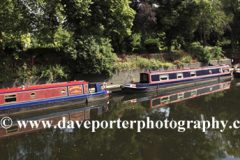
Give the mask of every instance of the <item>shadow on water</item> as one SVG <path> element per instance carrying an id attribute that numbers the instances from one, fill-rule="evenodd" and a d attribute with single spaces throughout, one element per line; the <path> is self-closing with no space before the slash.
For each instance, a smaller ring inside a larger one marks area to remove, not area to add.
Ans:
<path id="1" fill-rule="evenodd" d="M 194 129 L 192 124 L 190 129 L 177 127 L 172 130 L 168 125 L 168 129 L 143 129 L 138 133 L 135 124 L 133 129 L 117 129 L 116 125 L 111 129 L 97 129 L 96 132 L 91 132 L 91 129 L 80 128 L 68 129 L 31 129 L 20 132 L 20 128 L 5 135 L 1 131 L 0 148 L 1 154 L 0 159 L 84 159 L 88 160 L 93 159 L 131 159 L 172 160 L 185 159 L 193 160 L 237 159 L 240 155 L 240 131 L 237 129 L 231 129 L 228 127 L 222 132 L 218 129 L 209 128 L 205 133 L 200 129 Z M 64 117 L 71 120 L 97 120 L 102 121 L 119 120 L 146 120 L 147 117 L 154 121 L 163 121 L 167 118 L 174 121 L 185 120 L 199 121 L 203 119 L 211 121 L 213 116 L 217 120 L 227 120 L 229 124 L 233 124 L 234 120 L 239 120 L 240 110 L 239 106 L 240 100 L 240 78 L 235 80 L 222 82 L 213 82 L 176 90 L 172 90 L 156 93 L 132 95 L 127 95 L 120 93 L 114 94 L 110 96 L 109 102 L 103 101 L 87 106 L 77 105 L 58 108 L 54 108 L 41 111 L 35 111 L 7 116 L 14 118 L 14 122 L 19 119 L 34 120 L 47 119 L 58 120 Z"/>

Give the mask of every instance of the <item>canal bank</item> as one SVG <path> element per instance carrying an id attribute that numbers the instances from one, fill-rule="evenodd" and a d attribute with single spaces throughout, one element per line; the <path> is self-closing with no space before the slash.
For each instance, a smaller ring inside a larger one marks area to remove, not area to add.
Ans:
<path id="1" fill-rule="evenodd" d="M 231 66 L 231 60 L 229 59 L 225 59 L 223 60 L 213 60 L 208 63 L 199 62 L 195 63 L 187 64 L 179 66 L 175 65 L 168 67 L 160 68 L 156 69 L 150 68 L 132 69 L 126 70 L 118 70 L 111 76 L 110 77 L 102 74 L 88 74 L 86 75 L 82 74 L 76 75 L 75 80 L 84 80 L 90 82 L 106 82 L 110 91 L 117 91 L 120 89 L 120 85 L 123 83 L 134 82 L 138 82 L 139 80 L 139 72 L 154 71 L 173 70 L 185 68 L 193 68 L 207 66 L 208 64 L 215 65 L 219 65 L 226 64 L 230 66 Z M 32 86 L 30 85 L 42 84 L 46 84 L 54 82 L 63 82 L 68 81 L 67 79 L 56 77 L 53 78 L 53 80 L 50 78 L 44 78 L 32 77 L 34 78 L 24 79 L 18 79 L 10 80 L 6 82 L 0 82 L 0 88 L 15 87 L 23 85 L 28 86 L 26 85 Z"/>

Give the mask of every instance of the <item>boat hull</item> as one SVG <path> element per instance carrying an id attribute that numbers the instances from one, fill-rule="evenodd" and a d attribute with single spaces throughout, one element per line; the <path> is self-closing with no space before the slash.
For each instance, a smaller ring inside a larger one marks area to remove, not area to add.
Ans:
<path id="1" fill-rule="evenodd" d="M 108 98 L 107 91 L 103 91 L 99 93 L 89 94 L 91 95 L 87 94 L 79 95 L 62 97 L 52 98 L 40 100 L 31 101 L 15 103 L 13 104 L 8 104 L 0 105 L 0 113 L 5 111 L 1 111 L 2 110 L 16 108 L 20 108 L 16 110 L 27 110 L 27 108 L 21 109 L 21 107 L 34 106 L 36 106 L 36 108 L 43 108 L 58 105 L 64 105 L 72 103 L 84 103 L 94 101 L 102 99 Z M 89 100 L 90 98 L 90 101 Z"/>

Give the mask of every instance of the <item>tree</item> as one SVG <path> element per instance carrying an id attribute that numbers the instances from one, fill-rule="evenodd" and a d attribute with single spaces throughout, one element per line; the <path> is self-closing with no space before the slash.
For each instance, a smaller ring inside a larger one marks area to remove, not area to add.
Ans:
<path id="1" fill-rule="evenodd" d="M 227 16 L 230 21 L 228 27 L 228 31 L 230 31 L 230 36 L 229 36 L 231 40 L 231 44 L 232 50 L 233 52 L 235 49 L 235 45 L 237 37 L 239 40 L 238 36 L 240 32 L 239 28 L 240 26 L 240 22 L 239 24 L 240 19 L 239 2 L 238 0 L 221 0 L 222 5 L 223 3 L 223 8 Z"/>
<path id="2" fill-rule="evenodd" d="M 197 3 L 195 0 L 186 1 L 182 0 L 174 0 L 170 1 L 160 0 L 153 0 L 155 6 L 156 6 L 154 10 L 156 14 L 157 22 L 157 28 L 158 32 L 165 32 L 166 36 L 165 41 L 166 39 L 166 45 L 168 48 L 168 52 L 171 52 L 172 40 L 178 38 L 176 37 L 181 36 L 185 37 L 191 35 L 195 31 L 197 22 L 196 18 L 198 15 L 199 11 Z"/>
<path id="3" fill-rule="evenodd" d="M 21 35 L 27 34 L 29 29 L 30 23 L 28 20 L 29 16 L 29 12 L 28 9 L 24 3 L 20 0 L 1 0 L 0 3 L 0 54 L 3 50 L 4 40 L 3 34 L 14 37 L 15 38 L 10 40 L 13 44 L 13 46 L 17 44 L 15 43 L 21 43 Z"/>
<path id="4" fill-rule="evenodd" d="M 204 48 L 206 45 L 206 41 L 208 38 L 211 32 L 214 32 L 220 36 L 224 34 L 224 30 L 227 26 L 229 22 L 229 20 L 226 15 L 224 11 L 223 12 L 223 7 L 221 2 L 217 0 L 210 1 L 208 0 L 200 0 L 198 4 L 199 4 L 200 10 L 199 24 L 198 29 L 200 33 L 201 39 L 203 40 L 203 44 Z"/>
<path id="5" fill-rule="evenodd" d="M 129 5 L 129 1 L 127 0 L 93 0 L 93 4 L 90 6 L 91 12 L 91 16 L 88 22 L 90 26 L 94 26 L 94 28 L 90 31 L 93 31 L 91 32 L 99 35 L 98 28 L 96 30 L 96 26 L 100 26 L 102 31 L 102 36 L 106 37 L 110 39 L 115 52 L 122 53 L 122 46 L 127 37 L 128 37 L 132 34 L 131 29 L 133 25 L 133 23 L 135 12 Z M 97 31 L 98 33 L 95 33 Z"/>
<path id="6" fill-rule="evenodd" d="M 141 45 L 144 46 L 144 42 L 147 36 L 148 37 L 150 34 L 150 32 L 154 32 L 154 30 L 156 23 L 156 15 L 154 11 L 153 13 L 153 8 L 150 3 L 150 2 L 143 0 L 145 1 L 132 0 L 130 7 L 135 10 L 136 14 L 134 19 L 133 24 L 132 30 L 134 34 L 140 34 L 141 36 Z M 130 38 L 133 39 L 134 37 Z"/>
<path id="7" fill-rule="evenodd" d="M 65 50 L 66 52 L 71 54 L 71 55 L 75 61 L 76 64 L 75 69 L 78 73 L 87 74 L 99 74 L 104 73 L 108 75 L 111 75 L 113 70 L 114 70 L 113 61 L 116 57 L 115 58 L 116 55 L 112 52 L 112 48 L 109 39 L 96 36 L 80 36 L 82 37 L 78 37 L 78 39 L 72 39 L 71 43 L 67 45 Z"/>

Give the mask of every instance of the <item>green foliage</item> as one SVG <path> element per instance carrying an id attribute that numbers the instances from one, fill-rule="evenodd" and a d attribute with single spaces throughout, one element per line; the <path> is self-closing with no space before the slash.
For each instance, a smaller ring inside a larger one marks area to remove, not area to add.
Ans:
<path id="1" fill-rule="evenodd" d="M 1 0 L 0 3 L 0 16 L 1 14 L 0 23 L 0 48 L 1 50 L 3 46 L 11 48 L 17 48 L 19 45 L 21 49 L 22 47 L 22 38 L 26 39 L 25 38 L 21 36 L 27 34 L 28 34 L 28 29 L 30 26 L 29 19 L 29 11 L 25 5 L 23 1 L 9 0 Z M 5 40 L 7 41 L 5 44 Z"/>
<path id="2" fill-rule="evenodd" d="M 141 53 L 154 53 L 168 49 L 168 51 L 175 49 L 171 61 L 178 64 L 191 63 L 193 58 L 189 55 L 183 57 L 182 52 L 188 51 L 194 53 L 194 58 L 204 62 L 214 59 L 220 59 L 223 55 L 220 47 L 202 48 L 207 45 L 206 39 L 212 38 L 210 45 L 216 44 L 220 46 L 229 47 L 231 42 L 234 51 L 240 41 L 239 19 L 240 15 L 238 1 L 224 0 L 217 1 L 201 0 L 184 1 L 178 0 L 167 1 L 163 0 L 143 1 L 135 1 L 138 6 L 134 6 L 134 1 L 129 6 L 129 0 L 50 0 L 52 1 L 42 0 L 23 1 L 15 0 L 1 0 L 0 5 L 0 69 L 6 71 L 0 77 L 11 78 L 26 78 L 32 76 L 39 76 L 44 77 L 58 75 L 64 77 L 78 73 L 83 74 L 89 74 L 102 73 L 111 75 L 115 68 L 120 68 L 124 69 L 148 67 L 156 68 L 173 65 L 164 63 L 170 59 L 164 60 L 160 55 L 153 60 L 149 60 L 141 58 L 135 61 L 136 57 L 132 56 L 127 62 L 117 64 L 114 68 L 113 60 L 117 58 L 115 53 L 126 53 L 130 52 Z M 32 66 L 31 62 L 31 58 L 44 58 L 43 66 L 37 65 Z M 51 66 L 50 64 L 59 63 L 54 60 L 57 57 L 62 57 L 64 65 Z M 9 59 L 18 60 L 13 64 L 9 63 Z M 143 19 L 147 21 L 142 23 L 136 22 Z M 199 42 L 187 43 L 193 40 L 199 40 Z M 139 24 L 144 24 L 139 31 Z M 2 55 L 2 47 L 6 49 Z"/>
<path id="3" fill-rule="evenodd" d="M 112 52 L 113 50 L 109 39 L 96 36 L 83 36 L 78 39 L 77 39 L 71 44 L 66 47 L 65 52 L 70 53 L 73 59 L 76 60 L 76 70 L 81 73 L 86 74 L 94 74 L 99 73 L 97 74 L 105 73 L 109 75 L 111 75 L 114 68 L 113 64 L 113 60 L 117 58 L 116 54 Z"/>
<path id="4" fill-rule="evenodd" d="M 141 47 L 141 42 L 140 44 L 141 40 L 141 35 L 139 34 L 132 34 L 131 38 L 132 36 L 132 40 L 131 44 L 133 47 L 132 51 L 136 51 L 137 50 Z"/>
<path id="5" fill-rule="evenodd" d="M 217 46 L 226 47 L 231 45 L 231 40 L 224 38 L 221 40 L 217 40 L 216 44 Z"/>
<path id="6" fill-rule="evenodd" d="M 135 62 L 137 67 L 138 65 L 139 67 L 140 68 L 145 68 L 150 67 L 151 62 L 147 59 L 145 58 L 140 58 L 140 56 L 136 62 Z"/>
<path id="7" fill-rule="evenodd" d="M 184 55 L 186 56 L 182 57 L 181 61 L 184 63 L 192 63 L 192 59 L 191 55 Z"/>
<path id="8" fill-rule="evenodd" d="M 174 48 L 175 50 L 179 50 L 183 47 L 185 46 L 185 42 L 183 37 L 182 36 L 178 36 L 177 39 L 176 38 L 173 42 Z M 180 45 L 182 46 L 179 46 Z"/>
<path id="9" fill-rule="evenodd" d="M 139 57 L 138 58 L 136 62 L 136 58 L 131 59 L 131 62 L 130 60 L 126 62 L 122 63 L 122 62 L 115 63 L 115 65 L 116 69 L 121 70 L 131 69 L 146 68 L 151 68 L 156 69 L 164 67 L 168 67 L 174 65 L 171 63 L 163 63 L 160 61 L 156 59 L 151 59 L 149 60 L 145 58 Z"/>
<path id="10" fill-rule="evenodd" d="M 217 60 L 221 60 L 221 57 L 224 56 L 222 52 L 222 48 L 217 46 L 214 46 L 212 50 L 213 55 L 214 53 L 214 58 Z"/>
<path id="11" fill-rule="evenodd" d="M 150 68 L 157 69 L 162 67 L 164 65 L 162 63 L 157 60 L 153 59 L 154 60 L 151 59 L 149 63 L 150 63 Z"/>
<path id="12" fill-rule="evenodd" d="M 164 67 L 166 68 L 172 66 L 173 64 L 168 62 L 166 63 L 164 63 L 163 66 Z"/>
<path id="13" fill-rule="evenodd" d="M 198 28 L 200 33 L 201 33 L 203 41 L 203 45 L 205 48 L 207 38 L 210 34 L 210 33 L 214 31 L 216 33 L 214 34 L 223 35 L 224 33 L 224 29 L 228 27 L 228 24 L 231 20 L 231 18 L 226 16 L 225 12 L 224 12 L 222 3 L 220 1 L 216 1 L 200 0 L 198 4 L 199 6 L 200 11 L 199 22 L 199 26 Z"/>
<path id="14" fill-rule="evenodd" d="M 41 74 L 40 78 L 45 78 L 43 77 L 47 78 L 50 77 L 53 81 L 53 76 L 60 76 L 61 78 L 63 77 L 67 79 L 68 77 L 69 79 L 69 71 L 68 67 L 59 65 L 59 64 L 54 65 L 56 66 L 52 66 L 44 67 L 43 66 L 38 70 L 42 73 Z"/>
<path id="15" fill-rule="evenodd" d="M 188 52 L 195 51 L 196 52 L 197 51 L 201 51 L 203 47 L 202 46 L 200 43 L 201 42 L 195 42 L 191 43 L 186 43 L 185 48 Z"/>
<path id="16" fill-rule="evenodd" d="M 158 39 L 149 39 L 144 42 L 146 48 L 149 53 L 158 53 L 159 52 L 160 44 L 160 43 Z"/>
<path id="17" fill-rule="evenodd" d="M 209 62 L 211 57 L 209 49 L 206 47 L 204 47 L 200 53 L 199 51 L 199 57 L 200 55 L 199 61 L 202 62 Z"/>
<path id="18" fill-rule="evenodd" d="M 157 28 L 158 32 L 163 32 L 166 34 L 165 43 L 168 48 L 168 52 L 171 52 L 172 41 L 178 37 L 181 36 L 192 37 L 194 31 L 196 30 L 197 26 L 197 18 L 195 17 L 199 16 L 199 10 L 196 1 L 191 1 L 185 2 L 177 0 L 168 1 L 162 0 L 156 0 L 156 5 L 159 5 L 155 9 L 156 16 L 157 20 Z"/>

